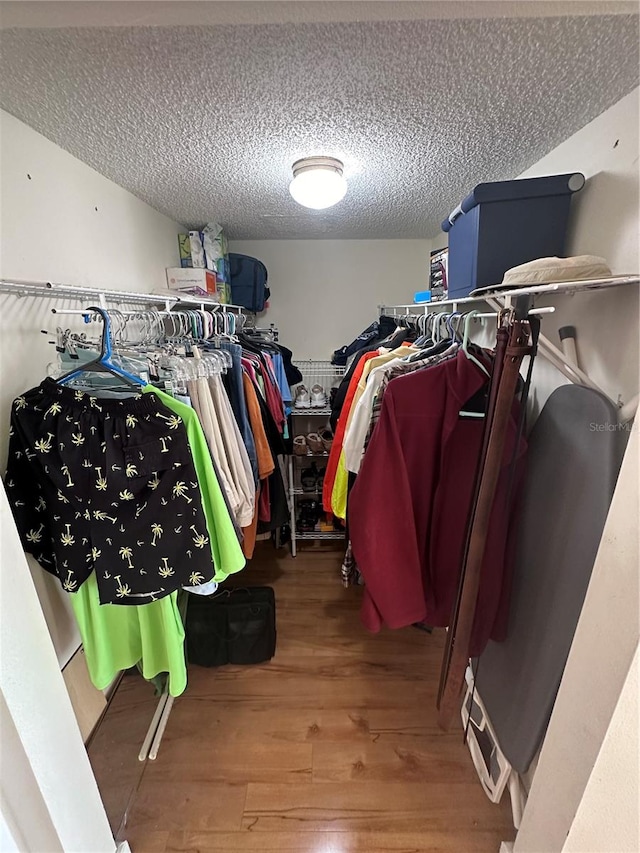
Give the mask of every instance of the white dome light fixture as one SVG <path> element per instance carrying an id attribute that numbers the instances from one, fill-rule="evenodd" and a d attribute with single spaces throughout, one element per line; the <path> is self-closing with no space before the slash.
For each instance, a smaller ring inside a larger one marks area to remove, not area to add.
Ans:
<path id="1" fill-rule="evenodd" d="M 296 202 L 303 206 L 314 209 L 319 210 L 333 206 L 343 199 L 347 191 L 347 183 L 343 175 L 343 164 L 340 160 L 329 157 L 310 157 L 296 161 L 293 165 L 293 179 L 289 188 L 292 196 Z"/>

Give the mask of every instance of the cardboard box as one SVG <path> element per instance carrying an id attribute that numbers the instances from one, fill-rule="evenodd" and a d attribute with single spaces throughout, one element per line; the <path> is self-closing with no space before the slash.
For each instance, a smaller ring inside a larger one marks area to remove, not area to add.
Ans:
<path id="1" fill-rule="evenodd" d="M 192 289 L 199 288 L 207 292 L 207 297 L 216 298 L 217 292 L 217 285 L 215 273 L 204 269 L 188 268 L 166 268 L 167 280 L 168 289 L 174 292 L 188 292 Z"/>

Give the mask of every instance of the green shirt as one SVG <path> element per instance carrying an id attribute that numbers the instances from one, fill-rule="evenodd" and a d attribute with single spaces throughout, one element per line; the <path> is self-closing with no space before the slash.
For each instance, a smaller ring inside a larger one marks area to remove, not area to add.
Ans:
<path id="1" fill-rule="evenodd" d="M 148 385 L 143 388 L 143 393 L 154 393 L 166 407 L 178 415 L 184 422 L 200 488 L 203 508 L 206 519 L 215 571 L 214 580 L 224 581 L 230 574 L 236 573 L 243 569 L 246 563 L 216 475 L 213 466 L 210 453 L 198 416 L 193 409 L 153 386 Z"/>
<path id="2" fill-rule="evenodd" d="M 172 696 L 179 696 L 186 689 L 187 679 L 184 645 L 185 632 L 177 604 L 177 591 L 156 601 L 136 606 L 100 604 L 96 577 L 93 571 L 77 592 L 69 594 L 82 639 L 87 664 L 92 683 L 99 689 L 103 689 L 113 682 L 118 673 L 141 662 L 142 675 L 149 680 L 160 673 L 169 672 L 169 691 Z"/>

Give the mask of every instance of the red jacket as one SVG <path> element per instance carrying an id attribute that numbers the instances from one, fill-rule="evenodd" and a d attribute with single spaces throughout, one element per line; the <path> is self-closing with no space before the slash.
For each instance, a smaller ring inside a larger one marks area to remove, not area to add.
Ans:
<path id="1" fill-rule="evenodd" d="M 460 351 L 455 358 L 391 381 L 385 392 L 380 419 L 375 429 L 349 500 L 349 527 L 354 556 L 366 582 L 361 614 L 365 626 L 377 632 L 383 623 L 394 629 L 422 621 L 438 627 L 448 625 L 456 595 L 483 429 L 484 420 L 459 417 L 465 403 L 487 383 L 487 376 Z M 505 576 L 505 550 L 510 510 L 505 504 L 510 480 L 509 469 L 517 425 L 513 417 L 487 540 L 472 641 L 472 654 L 479 654 L 491 635 L 502 635 L 508 602 L 503 591 L 509 588 Z M 518 454 L 521 458 L 527 445 L 521 440 Z"/>

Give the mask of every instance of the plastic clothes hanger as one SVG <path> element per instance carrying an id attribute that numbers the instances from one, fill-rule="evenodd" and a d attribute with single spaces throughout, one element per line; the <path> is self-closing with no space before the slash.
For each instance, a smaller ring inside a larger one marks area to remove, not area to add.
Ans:
<path id="1" fill-rule="evenodd" d="M 450 336 L 453 343 L 456 341 L 458 337 L 457 327 L 454 326 L 454 319 L 457 320 L 461 316 L 459 311 L 458 313 L 457 311 L 450 314 L 447 319 L 447 326 L 450 332 Z"/>
<path id="2" fill-rule="evenodd" d="M 468 351 L 470 326 L 471 321 L 479 312 L 475 310 L 471 310 L 467 315 L 465 319 L 463 340 L 462 343 L 462 349 L 466 357 L 480 368 L 487 377 L 490 377 L 490 373 L 484 365 Z"/>
<path id="3" fill-rule="evenodd" d="M 99 357 L 69 372 L 58 378 L 57 383 L 64 385 L 86 372 L 109 373 L 121 379 L 131 387 L 144 387 L 147 383 L 139 377 L 122 369 L 112 362 L 111 320 L 107 311 L 98 307 L 92 306 L 87 309 L 87 313 L 92 312 L 99 314 L 102 318 L 103 324 L 101 343 L 101 351 Z"/>

